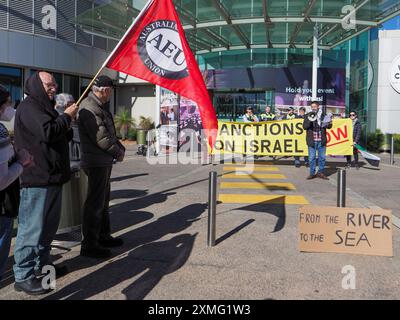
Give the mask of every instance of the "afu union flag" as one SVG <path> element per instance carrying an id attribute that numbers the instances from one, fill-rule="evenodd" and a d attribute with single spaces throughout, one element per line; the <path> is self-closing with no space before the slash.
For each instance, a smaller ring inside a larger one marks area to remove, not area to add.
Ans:
<path id="1" fill-rule="evenodd" d="M 106 62 L 104 66 L 133 76 L 163 87 L 197 103 L 200 112 L 202 123 L 206 133 L 210 147 L 214 145 L 218 126 L 215 112 L 203 79 L 194 56 L 188 44 L 181 24 L 173 4 L 172 0 L 150 0 L 130 27 Z"/>

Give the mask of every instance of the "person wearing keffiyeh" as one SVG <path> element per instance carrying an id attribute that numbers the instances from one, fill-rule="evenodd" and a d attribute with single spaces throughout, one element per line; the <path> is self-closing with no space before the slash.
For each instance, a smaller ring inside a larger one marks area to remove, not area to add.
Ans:
<path id="1" fill-rule="evenodd" d="M 308 115 L 304 116 L 303 129 L 307 131 L 306 137 L 307 141 L 309 158 L 310 168 L 310 175 L 306 178 L 309 180 L 313 179 L 316 177 L 326 180 L 328 180 L 327 176 L 324 173 L 326 154 L 326 146 L 327 142 L 326 129 L 332 128 L 332 119 L 331 115 L 327 115 L 322 111 L 318 102 L 314 101 L 311 104 L 312 113 L 313 112 L 317 114 L 316 120 L 311 122 Z M 318 152 L 318 171 L 319 172 L 315 173 L 316 169 L 316 157 Z"/>

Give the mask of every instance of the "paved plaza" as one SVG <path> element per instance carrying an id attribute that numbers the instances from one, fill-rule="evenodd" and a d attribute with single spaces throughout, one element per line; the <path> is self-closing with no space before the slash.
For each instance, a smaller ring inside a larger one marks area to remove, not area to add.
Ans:
<path id="1" fill-rule="evenodd" d="M 113 172 L 110 210 L 113 235 L 122 237 L 125 243 L 123 247 L 115 250 L 112 258 L 106 261 L 79 257 L 80 246 L 73 247 L 70 251 L 55 249 L 53 253 L 57 263 L 64 263 L 71 269 L 69 274 L 57 280 L 57 289 L 48 295 L 35 298 L 13 291 L 12 256 L 9 261 L 9 269 L 0 285 L 0 299 L 212 299 L 398 299 L 400 295 L 400 233 L 397 227 L 393 228 L 394 257 L 385 257 L 329 253 L 303 253 L 298 250 L 298 210 L 304 204 L 336 206 L 336 169 L 345 165 L 343 158 L 328 158 L 329 181 L 318 179 L 307 181 L 308 170 L 304 166 L 295 169 L 292 158 L 280 159 L 274 162 L 268 157 L 259 159 L 248 176 L 236 176 L 235 171 L 241 164 L 231 163 L 208 165 L 159 164 L 150 166 L 144 157 L 135 154 L 135 146 L 131 146 L 126 161 L 115 166 Z M 347 172 L 347 207 L 378 207 L 393 210 L 394 216 L 400 217 L 399 187 L 400 166 L 390 166 L 388 156 L 383 156 L 379 170 L 366 164 L 359 170 L 351 169 Z M 218 171 L 217 246 L 207 248 L 207 222 L 208 176 L 211 170 Z M 347 291 L 342 288 L 342 268 L 347 265 L 355 266 L 356 274 L 356 289 Z M 399 224 L 397 217 L 392 222 Z"/>

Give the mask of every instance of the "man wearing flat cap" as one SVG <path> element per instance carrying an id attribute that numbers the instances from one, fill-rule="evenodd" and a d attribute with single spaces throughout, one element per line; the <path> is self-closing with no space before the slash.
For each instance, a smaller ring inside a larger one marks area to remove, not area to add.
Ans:
<path id="1" fill-rule="evenodd" d="M 125 154 L 125 149 L 116 136 L 116 132 L 112 115 L 109 111 L 109 103 L 113 89 L 113 81 L 108 77 L 103 75 L 96 78 L 88 97 L 83 100 L 80 107 L 78 123 L 81 146 L 81 166 L 85 172 L 88 178 L 88 190 L 86 199 L 83 210 L 83 239 L 81 249 L 81 255 L 94 258 L 107 258 L 112 254 L 108 248 L 122 246 L 124 242 L 119 238 L 113 238 L 111 235 L 109 215 L 110 181 L 112 167 L 114 160 L 122 162 Z"/>

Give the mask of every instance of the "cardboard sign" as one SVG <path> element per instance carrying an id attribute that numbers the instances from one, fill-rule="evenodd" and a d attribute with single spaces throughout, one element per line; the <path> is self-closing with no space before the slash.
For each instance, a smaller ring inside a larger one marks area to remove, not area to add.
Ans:
<path id="1" fill-rule="evenodd" d="M 390 210 L 361 208 L 348 208 L 305 206 L 300 208 L 299 217 L 299 250 L 309 252 L 329 252 L 387 256 L 393 256 L 392 237 L 392 215 Z"/>

